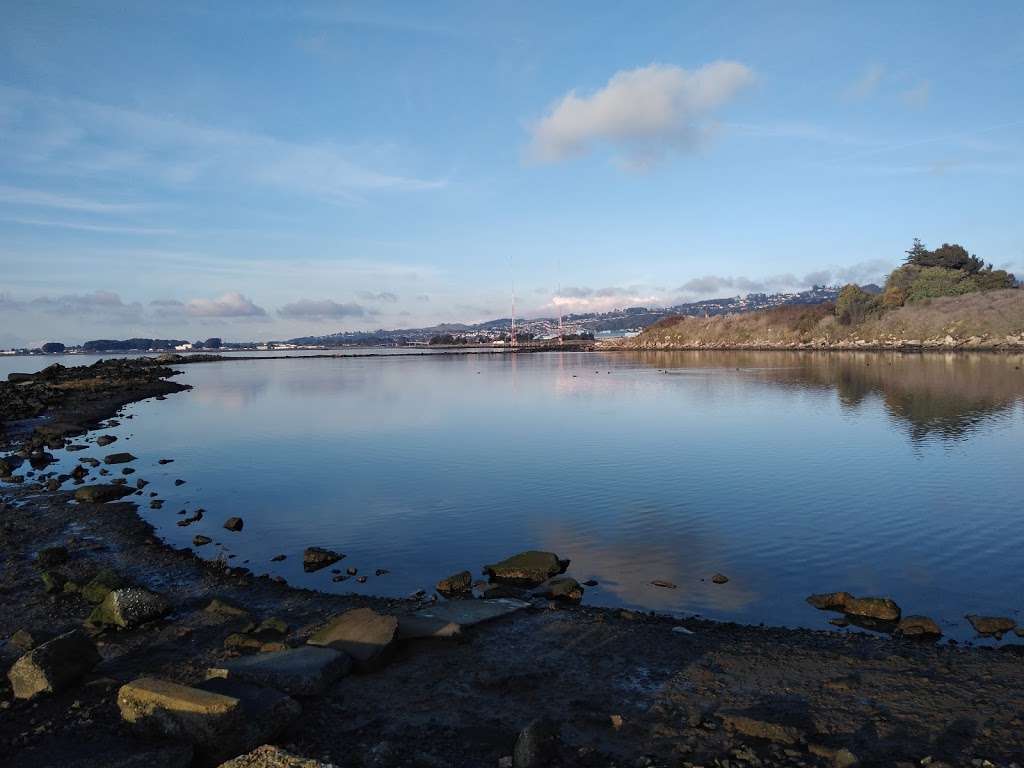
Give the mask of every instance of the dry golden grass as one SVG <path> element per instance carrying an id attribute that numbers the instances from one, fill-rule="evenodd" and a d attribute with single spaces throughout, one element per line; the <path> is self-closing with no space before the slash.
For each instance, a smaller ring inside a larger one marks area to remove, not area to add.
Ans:
<path id="1" fill-rule="evenodd" d="M 1024 335 L 1024 290 L 1008 289 L 931 300 L 908 305 L 871 318 L 859 325 L 843 326 L 835 319 L 833 305 L 787 306 L 758 312 L 701 318 L 686 317 L 666 318 L 624 344 L 629 347 L 713 347 L 717 346 L 764 347 L 807 344 L 836 345 L 861 342 L 876 343 L 891 343 L 895 340 L 923 342 L 929 340 L 941 340 L 948 336 L 960 341 L 978 337 L 996 342 Z"/>

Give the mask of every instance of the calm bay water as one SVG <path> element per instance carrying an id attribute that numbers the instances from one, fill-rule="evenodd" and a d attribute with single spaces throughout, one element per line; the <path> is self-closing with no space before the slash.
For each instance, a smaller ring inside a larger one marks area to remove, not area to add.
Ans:
<path id="1" fill-rule="evenodd" d="M 528 547 L 551 550 L 572 560 L 571 575 L 601 582 L 584 597 L 587 603 L 683 612 L 748 623 L 825 627 L 828 616 L 803 602 L 811 592 L 840 590 L 895 598 L 906 612 L 931 615 L 954 637 L 971 637 L 963 613 L 1007 614 L 1024 621 L 1024 360 L 1021 356 L 755 353 L 696 353 L 391 356 L 359 359 L 234 361 L 182 367 L 192 391 L 127 407 L 114 446 L 61 456 L 66 467 L 82 456 L 129 450 L 139 458 L 134 467 L 166 501 L 163 510 L 142 510 L 164 538 L 180 547 L 202 532 L 221 544 L 200 549 L 211 558 L 223 548 L 240 564 L 324 591 L 406 595 L 464 567 L 478 573 L 481 565 Z M 339 550 L 369 581 L 332 583 L 330 571 L 302 573 L 301 550 L 314 544 Z M 205 520 L 181 529 L 178 510 L 206 509 Z M 245 518 L 244 532 L 231 534 L 220 526 L 232 514 Z M 649 585 L 653 578 L 675 582 L 674 591 Z M 716 571 L 730 577 L 724 586 L 710 583 Z"/>

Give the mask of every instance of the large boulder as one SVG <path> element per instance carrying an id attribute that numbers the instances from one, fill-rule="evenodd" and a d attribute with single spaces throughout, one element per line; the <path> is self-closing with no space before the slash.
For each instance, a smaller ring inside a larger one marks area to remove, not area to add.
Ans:
<path id="1" fill-rule="evenodd" d="M 393 648 L 397 636 L 398 620 L 393 616 L 379 614 L 367 607 L 348 611 L 330 620 L 327 625 L 312 635 L 308 641 L 308 645 L 332 648 L 345 653 L 351 658 L 359 670 L 368 671 L 382 663 Z"/>
<path id="2" fill-rule="evenodd" d="M 335 764 L 325 763 L 312 759 L 299 757 L 275 746 L 263 745 L 252 751 L 221 764 L 218 768 L 336 768 Z"/>
<path id="3" fill-rule="evenodd" d="M 141 732 L 187 742 L 195 746 L 198 765 L 214 765 L 275 737 L 301 713 L 301 708 L 293 699 L 277 691 L 223 681 L 208 681 L 197 687 L 191 687 L 156 678 L 141 678 L 125 685 L 118 691 L 117 702 L 123 720 Z"/>
<path id="4" fill-rule="evenodd" d="M 96 485 L 84 486 L 76 490 L 75 495 L 76 501 L 84 503 L 101 503 L 115 501 L 134 493 L 134 489 L 129 488 L 124 485 L 116 484 L 98 484 Z"/>
<path id="5" fill-rule="evenodd" d="M 561 560 L 554 553 L 541 551 L 527 551 L 512 556 L 495 564 L 485 565 L 483 569 L 493 580 L 528 586 L 536 586 L 554 576 L 564 572 L 569 564 L 569 560 Z"/>
<path id="6" fill-rule="evenodd" d="M 139 587 L 126 587 L 111 591 L 93 611 L 87 620 L 89 624 L 99 627 L 113 627 L 128 629 L 161 617 L 169 611 L 169 605 L 163 597 Z"/>
<path id="7" fill-rule="evenodd" d="M 44 693 L 57 693 L 69 687 L 76 682 L 101 660 L 93 642 L 80 630 L 72 630 L 32 649 L 17 660 L 7 674 L 16 698 L 29 699 Z"/>
<path id="8" fill-rule="evenodd" d="M 309 547 L 304 551 L 303 560 L 304 571 L 311 572 L 317 571 L 330 565 L 342 559 L 344 555 L 325 548 L 317 547 Z"/>
<path id="9" fill-rule="evenodd" d="M 351 666 L 351 659 L 336 649 L 308 646 L 299 648 L 266 653 L 229 660 L 207 670 L 208 678 L 220 678 L 270 687 L 292 695 L 305 696 L 314 696 L 322 693 L 339 678 L 347 674 Z"/>

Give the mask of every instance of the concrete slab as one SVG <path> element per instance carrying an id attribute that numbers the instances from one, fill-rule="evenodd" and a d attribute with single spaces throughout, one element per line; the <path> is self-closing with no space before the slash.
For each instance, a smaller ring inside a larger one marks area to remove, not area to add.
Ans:
<path id="1" fill-rule="evenodd" d="M 229 660 L 208 669 L 207 677 L 234 680 L 273 688 L 291 695 L 304 696 L 313 696 L 321 694 L 335 681 L 349 672 L 352 662 L 346 654 L 330 648 L 322 648 L 308 645 L 300 648 L 265 653 Z"/>

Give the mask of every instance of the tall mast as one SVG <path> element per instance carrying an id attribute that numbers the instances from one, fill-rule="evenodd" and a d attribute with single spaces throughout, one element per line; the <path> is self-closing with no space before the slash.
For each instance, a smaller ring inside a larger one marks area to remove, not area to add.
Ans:
<path id="1" fill-rule="evenodd" d="M 514 276 L 514 269 L 512 263 L 512 256 L 509 256 L 511 272 L 512 270 L 511 285 L 511 300 L 512 304 L 511 309 L 511 322 L 510 345 L 514 347 L 517 346 L 517 342 L 515 326 L 515 299 Z"/>

